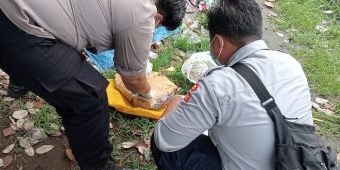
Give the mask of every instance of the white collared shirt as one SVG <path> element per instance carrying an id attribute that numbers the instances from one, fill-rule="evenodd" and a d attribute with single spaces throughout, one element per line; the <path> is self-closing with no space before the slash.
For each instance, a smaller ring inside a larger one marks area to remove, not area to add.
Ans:
<path id="1" fill-rule="evenodd" d="M 187 95 L 187 100 L 180 103 L 178 107 L 157 123 L 155 130 L 155 141 L 159 149 L 166 151 L 176 151 L 186 146 L 194 139 L 205 131 L 209 129 L 209 135 L 219 151 L 223 165 L 223 170 L 269 170 L 273 169 L 272 164 L 274 156 L 274 133 L 273 124 L 265 109 L 261 106 L 258 98 L 248 83 L 238 74 L 231 68 L 222 66 L 207 71 L 205 75 Z M 251 43 L 241 48 L 232 56 L 227 65 L 230 66 L 238 62 L 244 63 L 248 66 L 257 74 L 273 97 L 281 111 L 288 118 L 298 118 L 293 122 L 312 125 L 311 97 L 310 92 L 306 78 L 301 66 L 294 58 L 287 54 L 282 52 L 269 50 L 265 42 L 260 40 Z"/>

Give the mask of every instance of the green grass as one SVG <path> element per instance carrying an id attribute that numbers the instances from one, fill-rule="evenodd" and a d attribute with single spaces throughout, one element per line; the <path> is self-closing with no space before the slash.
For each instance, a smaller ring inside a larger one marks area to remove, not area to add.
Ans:
<path id="1" fill-rule="evenodd" d="M 280 28 L 288 31 L 294 45 L 290 47 L 292 54 L 303 62 L 304 68 L 313 91 L 314 92 L 321 95 L 325 95 L 334 97 L 340 95 L 340 17 L 340 2 L 324 0 L 279 0 L 276 4 L 276 9 L 279 14 L 279 18 L 276 23 Z M 323 32 L 318 31 L 315 27 L 324 21 L 327 22 L 328 31 Z M 330 14 L 324 14 L 324 11 L 331 10 L 334 12 Z M 296 31 L 289 31 L 293 29 Z"/>
<path id="2" fill-rule="evenodd" d="M 53 107 L 49 105 L 45 105 L 39 109 L 41 110 L 37 112 L 32 118 L 33 121 L 35 126 L 41 128 L 48 134 L 53 134 L 57 131 L 59 131 L 59 127 L 61 126 L 61 119 L 59 115 L 58 115 Z"/>
<path id="3" fill-rule="evenodd" d="M 114 111 L 110 112 L 111 121 L 114 125 L 114 128 L 110 132 L 110 140 L 112 144 L 113 148 L 113 156 L 117 164 L 140 169 L 141 170 L 152 170 L 157 169 L 153 162 L 151 155 L 151 153 L 143 155 L 139 153 L 135 147 L 130 148 L 126 149 L 120 147 L 123 142 L 131 142 L 136 141 L 141 142 L 145 142 L 145 140 L 149 140 L 151 136 L 151 133 L 155 125 L 156 121 L 152 119 L 146 118 L 127 115 Z"/>
<path id="4" fill-rule="evenodd" d="M 291 54 L 298 59 L 302 64 L 306 74 L 313 94 L 317 96 L 321 96 L 330 100 L 335 106 L 334 115 L 327 115 L 314 110 L 313 114 L 317 128 L 318 133 L 328 136 L 335 136 L 340 137 L 340 37 L 340 1 L 336 0 L 277 0 L 275 6 L 275 11 L 279 14 L 278 18 L 274 19 L 279 28 L 287 31 L 292 41 L 289 47 Z M 323 32 L 315 28 L 323 22 L 325 22 L 327 30 Z M 333 11 L 333 13 L 327 14 L 322 11 Z"/>

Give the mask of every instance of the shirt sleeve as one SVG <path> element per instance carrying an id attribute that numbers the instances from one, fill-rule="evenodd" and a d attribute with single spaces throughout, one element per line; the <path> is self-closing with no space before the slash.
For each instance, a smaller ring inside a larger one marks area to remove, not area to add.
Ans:
<path id="1" fill-rule="evenodd" d="M 121 74 L 126 75 L 134 75 L 139 74 L 145 72 L 146 68 L 147 59 L 149 54 L 149 48 L 150 50 L 154 26 L 152 25 L 141 25 L 139 26 L 130 28 L 119 31 L 115 36 L 115 55 L 114 62 L 116 70 Z"/>
<path id="2" fill-rule="evenodd" d="M 159 149 L 163 151 L 169 152 L 176 151 L 183 148 L 205 131 L 210 128 L 216 123 L 217 119 L 217 108 L 216 106 L 217 100 L 214 93 L 210 87 L 209 82 L 202 79 L 192 87 L 188 94 L 185 97 L 183 101 L 182 100 L 176 109 L 175 109 L 165 117 L 159 120 L 155 128 L 154 134 L 155 142 Z"/>

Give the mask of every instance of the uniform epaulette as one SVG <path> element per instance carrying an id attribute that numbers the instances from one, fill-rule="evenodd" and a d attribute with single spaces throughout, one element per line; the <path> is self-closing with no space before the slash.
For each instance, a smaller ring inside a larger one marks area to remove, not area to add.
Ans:
<path id="1" fill-rule="evenodd" d="M 217 66 L 219 67 L 214 67 L 209 69 L 204 73 L 203 77 L 210 75 L 214 70 L 219 70 L 224 68 L 224 66 Z"/>

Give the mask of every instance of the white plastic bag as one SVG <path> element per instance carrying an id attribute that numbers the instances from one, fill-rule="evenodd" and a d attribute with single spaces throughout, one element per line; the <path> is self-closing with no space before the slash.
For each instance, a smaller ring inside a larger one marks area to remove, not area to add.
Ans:
<path id="1" fill-rule="evenodd" d="M 212 59 L 209 51 L 205 51 L 207 52 L 200 52 L 192 54 L 184 63 L 182 66 L 181 70 L 184 76 L 190 81 L 194 83 L 195 83 L 200 79 L 202 78 L 204 73 L 209 69 L 217 66 L 215 62 Z"/>

